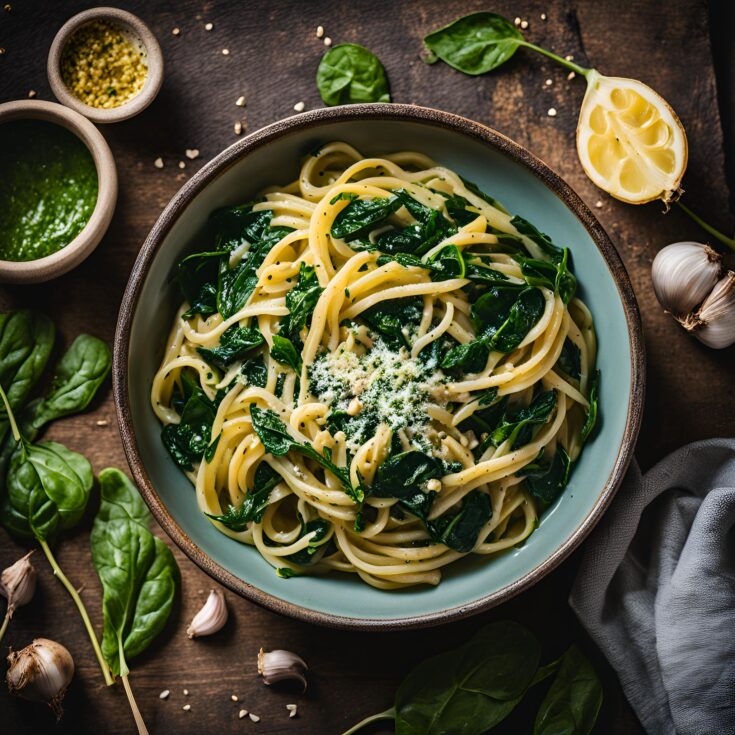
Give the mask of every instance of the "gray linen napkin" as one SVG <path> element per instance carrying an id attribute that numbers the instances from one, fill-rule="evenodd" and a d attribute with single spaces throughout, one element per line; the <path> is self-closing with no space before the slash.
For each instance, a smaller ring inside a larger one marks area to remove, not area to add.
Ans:
<path id="1" fill-rule="evenodd" d="M 649 735 L 731 735 L 735 733 L 735 439 L 715 439 L 689 444 L 668 456 L 643 476 L 634 461 L 611 507 L 585 545 L 581 566 L 570 596 L 570 605 L 618 674 L 627 697 Z"/>

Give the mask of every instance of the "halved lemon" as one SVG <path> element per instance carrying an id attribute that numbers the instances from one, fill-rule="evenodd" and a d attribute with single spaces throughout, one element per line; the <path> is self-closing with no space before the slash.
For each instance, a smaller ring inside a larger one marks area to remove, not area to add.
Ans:
<path id="1" fill-rule="evenodd" d="M 587 175 L 599 187 L 618 199 L 633 204 L 641 204 L 658 199 L 669 202 L 681 193 L 680 184 L 687 165 L 688 148 L 685 130 L 675 113 L 665 100 L 651 88 L 639 81 L 626 78 L 606 77 L 591 69 L 587 77 L 588 87 L 582 104 L 577 130 L 577 148 L 580 161 Z"/>

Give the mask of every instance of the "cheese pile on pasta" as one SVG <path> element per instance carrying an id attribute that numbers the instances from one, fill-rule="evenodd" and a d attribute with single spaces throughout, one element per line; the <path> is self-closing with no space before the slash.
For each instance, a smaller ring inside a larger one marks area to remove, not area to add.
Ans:
<path id="1" fill-rule="evenodd" d="M 253 202 L 215 211 L 201 249 L 178 263 L 177 279 L 186 298 L 176 316 L 151 393 L 152 407 L 164 426 L 161 437 L 172 457 L 195 485 L 198 507 L 223 534 L 255 547 L 282 577 L 337 571 L 354 573 L 373 586 L 385 589 L 440 582 L 442 567 L 468 554 L 492 555 L 519 544 L 537 528 L 540 514 L 559 497 L 597 417 L 596 343 L 591 313 L 577 297 L 569 252 L 458 174 L 415 152 L 368 159 L 347 144 L 336 142 L 307 157 L 295 182 L 266 190 Z"/>

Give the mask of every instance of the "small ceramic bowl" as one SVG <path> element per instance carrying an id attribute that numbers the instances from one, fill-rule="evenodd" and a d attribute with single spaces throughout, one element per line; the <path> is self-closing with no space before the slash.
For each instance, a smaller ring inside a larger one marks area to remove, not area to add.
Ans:
<path id="1" fill-rule="evenodd" d="M 78 112 L 96 123 L 113 123 L 133 117 L 150 105 L 157 95 L 163 80 L 163 57 L 157 39 L 145 23 L 136 16 L 126 11 L 108 7 L 100 7 L 87 10 L 74 16 L 63 25 L 54 38 L 49 53 L 47 65 L 47 74 L 52 91 L 62 104 Z M 61 60 L 66 43 L 77 30 L 92 21 L 107 21 L 121 30 L 126 37 L 143 51 L 148 65 L 148 73 L 142 90 L 128 101 L 115 108 L 101 109 L 85 104 L 68 88 L 61 75 Z"/>
<path id="2" fill-rule="evenodd" d="M 20 120 L 42 120 L 62 126 L 77 136 L 90 151 L 96 167 L 98 180 L 98 194 L 95 207 L 89 220 L 77 237 L 60 250 L 50 255 L 33 260 L 20 262 L 0 260 L 0 283 L 36 283 L 50 280 L 67 272 L 83 261 L 96 247 L 107 230 L 114 212 L 118 189 L 116 168 L 110 148 L 102 135 L 91 122 L 76 112 L 54 102 L 21 100 L 0 104 L 0 131 L 4 123 Z"/>

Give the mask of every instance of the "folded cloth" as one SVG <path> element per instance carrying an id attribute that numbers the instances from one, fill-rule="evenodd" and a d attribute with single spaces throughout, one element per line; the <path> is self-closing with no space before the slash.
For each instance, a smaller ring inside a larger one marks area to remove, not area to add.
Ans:
<path id="1" fill-rule="evenodd" d="M 645 474 L 633 463 L 610 509 L 585 545 L 581 566 L 570 596 L 570 605 L 618 674 L 625 693 L 649 735 L 732 735 L 735 731 L 735 439 L 715 439 L 689 444 L 670 455 Z"/>

